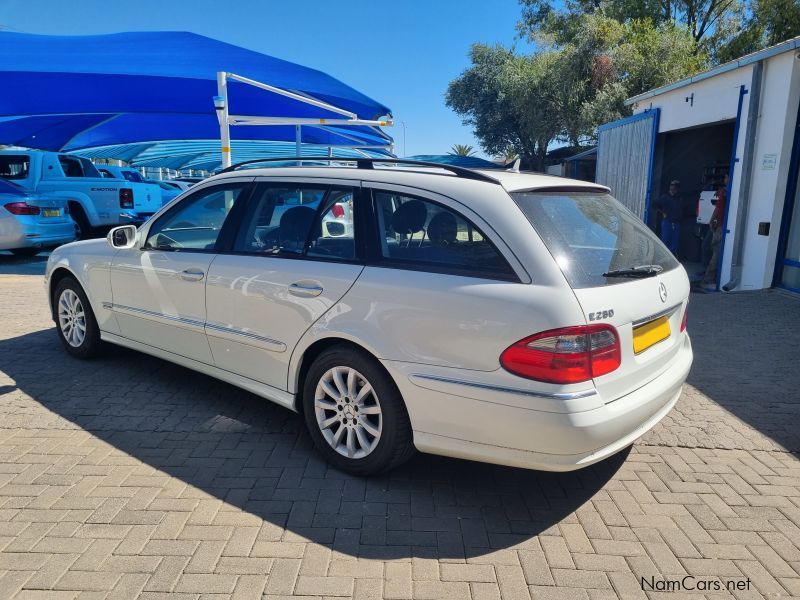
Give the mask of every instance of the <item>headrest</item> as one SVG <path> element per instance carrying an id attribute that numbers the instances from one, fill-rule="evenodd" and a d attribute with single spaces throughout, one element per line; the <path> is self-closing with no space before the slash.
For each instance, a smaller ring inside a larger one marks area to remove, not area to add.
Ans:
<path id="1" fill-rule="evenodd" d="M 402 234 L 413 234 L 419 232 L 424 228 L 427 217 L 427 210 L 424 202 L 417 200 L 412 200 L 404 203 L 398 207 L 392 215 L 392 227 L 395 232 Z"/>
<path id="2" fill-rule="evenodd" d="M 458 228 L 457 221 L 454 215 L 449 212 L 438 212 L 431 220 L 428 226 L 427 233 L 430 240 L 435 243 L 444 244 L 450 244 L 456 242 Z"/>
<path id="3" fill-rule="evenodd" d="M 304 243 L 309 232 L 316 215 L 316 211 L 310 207 L 304 206 L 296 206 L 289 209 L 281 216 L 280 223 L 280 235 L 282 240 L 288 240 L 299 243 Z"/>

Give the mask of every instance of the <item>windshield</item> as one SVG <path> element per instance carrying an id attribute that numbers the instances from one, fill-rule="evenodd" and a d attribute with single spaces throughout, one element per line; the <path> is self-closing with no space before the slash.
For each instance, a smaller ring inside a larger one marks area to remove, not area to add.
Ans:
<path id="1" fill-rule="evenodd" d="M 619 284 L 630 280 L 617 277 L 606 277 L 604 273 L 647 265 L 654 265 L 666 271 L 679 266 L 679 262 L 641 220 L 608 194 L 597 192 L 561 191 L 553 192 L 511 192 L 512 197 L 539 234 L 573 288 L 584 288 Z"/>
<path id="2" fill-rule="evenodd" d="M 24 155 L 0 155 L 0 177 L 9 180 L 22 180 L 27 179 L 29 171 L 30 160 L 28 156 Z"/>

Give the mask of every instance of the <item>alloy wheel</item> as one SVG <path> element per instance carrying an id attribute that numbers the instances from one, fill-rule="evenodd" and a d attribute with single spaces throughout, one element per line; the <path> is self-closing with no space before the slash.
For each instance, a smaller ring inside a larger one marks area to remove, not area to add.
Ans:
<path id="1" fill-rule="evenodd" d="M 59 326 L 65 339 L 70 346 L 77 348 L 83 344 L 86 336 L 86 315 L 80 298 L 72 289 L 65 289 L 60 296 L 58 303 L 58 316 Z"/>
<path id="2" fill-rule="evenodd" d="M 381 437 L 383 419 L 380 402 L 372 386 L 361 373 L 349 367 L 337 366 L 326 371 L 317 383 L 314 400 L 314 407 L 317 424 L 325 440 L 338 453 L 348 458 L 357 459 L 367 457 L 377 446 Z"/>

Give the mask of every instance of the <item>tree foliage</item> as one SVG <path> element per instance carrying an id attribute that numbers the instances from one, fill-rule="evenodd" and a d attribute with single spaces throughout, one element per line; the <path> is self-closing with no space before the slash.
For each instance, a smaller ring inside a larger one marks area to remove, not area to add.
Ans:
<path id="1" fill-rule="evenodd" d="M 491 154 L 505 154 L 509 149 L 519 154 L 525 164 L 541 169 L 548 146 L 557 140 L 578 146 L 593 138 L 598 124 L 629 114 L 630 109 L 623 105 L 626 97 L 690 74 L 704 65 L 704 55 L 696 52 L 692 38 L 684 31 L 669 24 L 654 25 L 647 20 L 624 23 L 596 12 L 574 20 L 570 41 L 551 46 L 531 55 L 522 55 L 501 46 L 474 45 L 470 54 L 472 65 L 450 84 L 446 97 L 447 104 L 471 126 L 485 151 Z"/>
<path id="2" fill-rule="evenodd" d="M 454 144 L 451 148 L 449 154 L 457 156 L 473 156 L 476 154 L 473 147 L 474 146 L 462 144 Z"/>

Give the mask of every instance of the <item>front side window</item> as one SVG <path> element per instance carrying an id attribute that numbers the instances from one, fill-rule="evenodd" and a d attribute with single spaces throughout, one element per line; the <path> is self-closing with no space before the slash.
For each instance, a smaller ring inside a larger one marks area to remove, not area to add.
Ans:
<path id="1" fill-rule="evenodd" d="M 151 226 L 145 246 L 148 249 L 181 251 L 192 250 L 213 250 L 226 219 L 234 205 L 242 194 L 247 184 L 242 183 L 217 186 L 202 190 L 186 198 L 160 218 Z"/>
<path id="2" fill-rule="evenodd" d="M 351 188 L 282 184 L 261 184 L 254 195 L 234 246 L 235 251 L 266 255 L 291 256 L 305 256 L 317 258 L 350 259 L 355 257 L 353 225 L 353 192 Z"/>
<path id="3" fill-rule="evenodd" d="M 573 289 L 618 284 L 629 280 L 617 277 L 607 277 L 603 274 L 616 270 L 624 270 L 647 265 L 654 265 L 666 271 L 679 266 L 678 261 L 643 222 L 607 193 L 590 191 L 523 191 L 510 194 L 540 236 Z"/>
<path id="4" fill-rule="evenodd" d="M 9 180 L 23 180 L 28 178 L 30 161 L 28 156 L 22 155 L 0 155 L 0 177 Z"/>
<path id="5" fill-rule="evenodd" d="M 373 194 L 378 224 L 378 237 L 383 261 L 418 269 L 507 280 L 516 280 L 516 275 L 496 248 L 477 227 L 459 213 L 435 202 L 388 192 L 377 191 Z"/>

